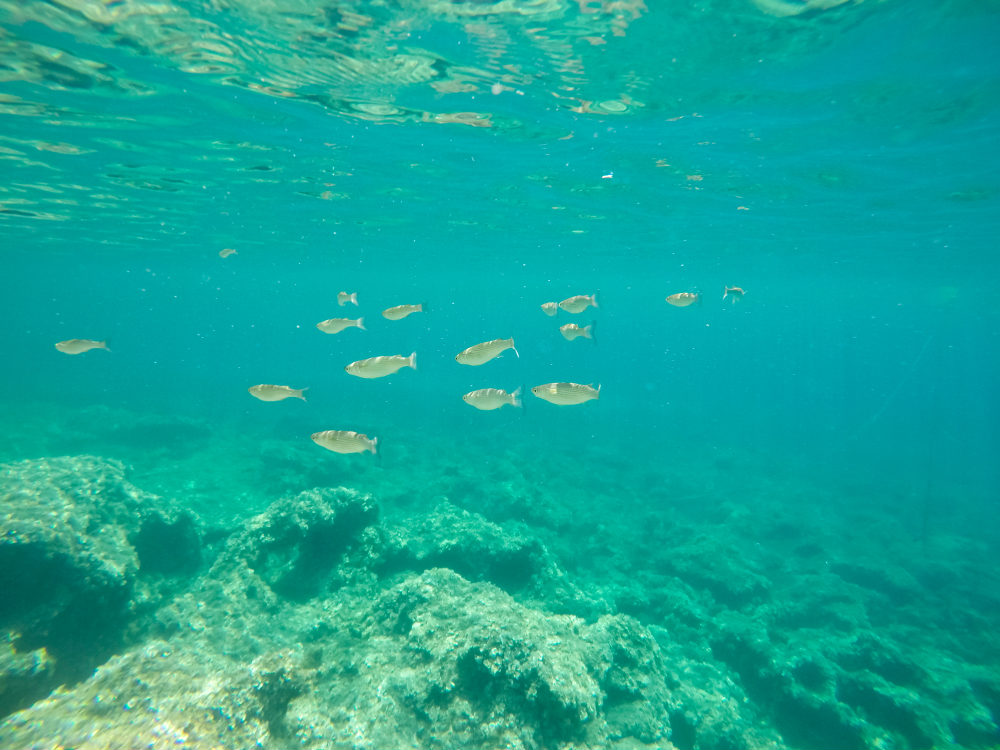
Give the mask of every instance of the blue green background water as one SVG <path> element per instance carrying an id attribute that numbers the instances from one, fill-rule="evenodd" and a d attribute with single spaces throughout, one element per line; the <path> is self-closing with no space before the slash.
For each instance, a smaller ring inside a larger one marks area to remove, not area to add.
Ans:
<path id="1" fill-rule="evenodd" d="M 1000 9 L 983 2 L 763 3 L 720 0 L 679 5 L 533 4 L 511 13 L 489 4 L 271 5 L 176 3 L 162 16 L 143 14 L 143 3 L 0 3 L 0 185 L 3 459 L 88 452 L 124 458 L 155 491 L 191 499 L 202 512 L 259 510 L 275 494 L 346 477 L 415 492 L 449 461 L 487 471 L 499 453 L 542 463 L 555 483 L 562 472 L 651 492 L 650 469 L 666 469 L 733 494 L 787 471 L 839 492 L 845 503 L 876 498 L 924 536 L 937 524 L 995 542 L 1000 456 L 996 281 L 1000 199 Z M 552 381 L 602 384 L 599 402 L 559 409 L 526 394 L 524 411 L 475 412 L 459 396 L 472 388 L 528 386 Z M 309 434 L 323 429 L 358 429 L 380 437 L 385 456 L 376 476 L 368 456 L 338 457 L 311 444 Z M 371 382 L 351 378 L 342 367 L 357 358 L 418 352 L 418 369 Z M 479 341 L 510 335 L 520 351 L 475 369 L 456 365 L 454 354 Z M 259 403 L 245 392 L 255 382 L 309 387 L 308 402 Z M 598 291 L 600 309 L 546 318 L 539 304 Z M 313 327 L 320 319 L 363 314 L 369 329 L 325 337 Z M 107 338 L 111 351 L 68 357 L 52 348 L 56 340 Z M 563 341 L 558 324 L 597 320 L 597 343 Z M 378 315 L 387 306 L 426 301 L 429 312 L 392 323 Z M 663 299 L 679 291 L 701 291 L 704 304 L 678 310 Z M 747 289 L 741 304 L 722 301 L 724 284 Z M 337 307 L 340 290 L 358 292 L 359 308 Z M 349 10 L 368 16 L 364 24 L 345 21 Z"/>
<path id="2" fill-rule="evenodd" d="M 174 55 L 139 54 L 113 35 L 157 45 L 126 25 L 97 28 L 68 10 L 32 3 L 5 11 L 4 207 L 6 392 L 12 402 L 103 403 L 210 418 L 222 440 L 242 423 L 293 419 L 283 434 L 291 441 L 314 429 L 362 424 L 374 428 L 403 425 L 433 440 L 456 441 L 502 420 L 508 445 L 530 447 L 550 436 L 629 452 L 638 461 L 670 461 L 669 444 L 747 444 L 786 460 L 905 484 L 927 471 L 928 450 L 942 486 L 959 477 L 991 496 L 997 482 L 996 310 L 991 292 L 998 221 L 995 145 L 998 102 L 995 8 L 973 3 L 868 3 L 777 19 L 746 3 L 714 3 L 681 9 L 652 8 L 600 47 L 573 39 L 566 25 L 589 18 L 568 7 L 543 22 L 567 35 L 587 70 L 571 77 L 525 38 L 531 17 L 483 15 L 481 22 L 512 37 L 495 61 L 521 67 L 525 76 L 497 96 L 489 89 L 504 73 L 446 5 L 409 13 L 410 32 L 395 43 L 430 50 L 453 65 L 480 63 L 469 93 L 438 94 L 430 86 L 357 78 L 333 83 L 359 101 L 478 112 L 495 126 L 366 120 L 301 100 L 310 87 L 308 49 L 283 61 L 301 76 L 297 98 L 270 97 L 232 83 L 279 74 L 233 43 L 248 59 L 199 74 L 178 70 L 205 39 L 193 34 Z M 565 413 L 539 403 L 522 415 L 472 413 L 457 397 L 470 388 L 554 381 L 602 382 L 602 402 Z M 538 304 L 600 289 L 599 345 L 564 342 Z M 341 366 L 362 356 L 419 351 L 420 370 L 379 382 L 356 382 Z M 371 331 L 325 338 L 313 323 L 338 314 L 334 294 L 357 289 Z M 454 364 L 453 353 L 480 340 L 513 335 L 522 354 L 473 371 Z M 310 386 L 310 405 L 250 403 L 244 388 L 258 381 Z M 223 21 L 191 3 L 185 14 L 238 39 L 268 32 L 248 10 Z M 615 101 L 629 89 L 642 104 L 613 115 L 568 112 L 560 89 L 584 99 Z M 71 337 L 110 339 L 113 356 L 64 357 L 50 344 Z M 394 324 L 377 318 L 382 307 L 425 300 L 433 312 Z M 704 307 L 678 310 L 663 304 L 666 293 L 703 290 Z M 745 305 L 722 305 L 724 283 L 748 289 Z M 65 67 L 66 59 L 97 61 L 91 78 Z M 226 261 L 215 256 L 225 246 L 239 251 Z"/>

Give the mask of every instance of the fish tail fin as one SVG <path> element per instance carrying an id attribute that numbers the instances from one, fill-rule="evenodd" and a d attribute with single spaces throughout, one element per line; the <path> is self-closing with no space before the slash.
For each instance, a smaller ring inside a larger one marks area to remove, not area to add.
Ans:
<path id="1" fill-rule="evenodd" d="M 602 384 L 598 383 L 596 387 L 597 395 L 597 399 L 598 397 L 599 399 L 602 386 Z"/>
<path id="2" fill-rule="evenodd" d="M 703 297 L 702 293 L 698 292 L 695 295 L 696 298 L 695 301 L 698 306 L 702 306 L 703 304 Z"/>
<path id="3" fill-rule="evenodd" d="M 725 300 L 728 296 L 728 287 L 724 285 L 724 294 L 722 299 Z"/>
<path id="4" fill-rule="evenodd" d="M 109 347 L 108 348 L 107 340 L 99 341 L 98 348 L 100 348 L 110 352 L 111 351 Z"/>
<path id="5" fill-rule="evenodd" d="M 359 317 L 357 321 L 357 327 L 362 330 L 367 330 L 365 326 L 364 325 L 364 317 Z"/>
<path id="6" fill-rule="evenodd" d="M 420 302 L 420 308 L 421 312 L 427 312 L 430 310 L 430 306 L 426 302 L 422 302 L 421 304 Z"/>
<path id="7" fill-rule="evenodd" d="M 297 389 L 294 395 L 304 401 L 306 401 L 305 392 L 310 387 L 305 387 L 301 389 Z"/>
<path id="8" fill-rule="evenodd" d="M 356 306 L 358 305 L 357 297 L 357 293 L 356 292 L 351 294 L 350 299 L 349 301 Z"/>
<path id="9" fill-rule="evenodd" d="M 523 386 L 520 386 L 511 394 L 512 398 L 512 406 L 520 408 L 523 406 L 521 395 L 523 390 Z"/>
<path id="10" fill-rule="evenodd" d="M 408 363 L 411 368 L 415 370 L 417 369 L 416 360 L 416 353 L 415 351 L 411 353 L 408 359 Z"/>
<path id="11" fill-rule="evenodd" d="M 591 322 L 591 324 L 585 327 L 585 336 L 590 339 L 596 344 L 596 330 L 597 320 Z"/>
<path id="12" fill-rule="evenodd" d="M 369 448 L 373 455 L 380 455 L 378 452 L 379 437 L 375 437 L 370 440 L 370 444 Z"/>
<path id="13" fill-rule="evenodd" d="M 517 358 L 520 358 L 520 355 L 514 344 L 514 341 L 512 337 L 510 339 L 511 344 L 511 348 L 514 352 Z"/>
<path id="14" fill-rule="evenodd" d="M 598 302 L 598 295 L 600 292 L 598 289 L 591 297 L 593 307 L 597 308 L 599 307 Z"/>

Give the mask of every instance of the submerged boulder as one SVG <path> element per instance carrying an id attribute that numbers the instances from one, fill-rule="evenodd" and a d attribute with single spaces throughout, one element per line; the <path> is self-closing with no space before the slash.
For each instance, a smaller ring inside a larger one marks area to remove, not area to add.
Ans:
<path id="1" fill-rule="evenodd" d="M 277 502 L 232 535 L 207 574 L 158 613 L 163 640 L 149 641 L 107 661 L 91 678 L 15 714 L 0 726 L 0 744 L 36 746 L 56 736 L 67 745 L 100 735 L 121 745 L 200 746 L 411 748 L 631 748 L 666 741 L 670 734 L 669 681 L 658 645 L 647 629 L 628 616 L 604 616 L 590 624 L 576 616 L 551 614 L 519 602 L 491 582 L 471 582 L 451 569 L 399 570 L 388 578 L 378 578 L 388 546 L 375 522 L 377 510 L 368 496 L 340 488 L 305 492 Z M 441 544 L 428 541 L 425 550 L 434 558 Z"/>
<path id="2" fill-rule="evenodd" d="M 418 572 L 435 568 L 447 568 L 474 582 L 490 582 L 524 602 L 552 612 L 577 615 L 591 622 L 611 610 L 607 603 L 583 591 L 571 581 L 547 547 L 522 524 L 506 523 L 500 526 L 477 513 L 464 510 L 446 501 L 438 504 L 432 512 L 413 516 L 386 529 L 383 535 L 383 561 L 377 571 L 383 576 L 391 576 L 401 571 Z"/>
<path id="3" fill-rule="evenodd" d="M 275 502 L 264 512 L 250 519 L 241 530 L 232 536 L 213 567 L 213 571 L 220 576 L 236 572 L 260 581 L 270 592 L 289 600 L 303 601 L 336 589 L 370 566 L 371 547 L 378 541 L 368 532 L 378 520 L 378 508 L 369 495 L 345 488 L 322 488 L 309 490 Z"/>
<path id="4" fill-rule="evenodd" d="M 548 614 L 522 605 L 490 583 L 472 583 L 448 569 L 431 569 L 384 590 L 373 602 L 360 608 L 355 639 L 330 635 L 338 655 L 356 665 L 347 675 L 339 670 L 317 672 L 315 685 L 290 702 L 285 724 L 308 747 L 336 746 L 358 731 L 368 740 L 366 747 L 519 748 L 613 747 L 616 741 L 655 743 L 669 737 L 669 686 L 658 646 L 646 628 L 626 616 L 604 616 L 591 626 L 576 616 Z M 328 703 L 329 696 L 346 693 L 353 703 L 347 712 Z M 341 632 L 333 623 L 331 633 Z"/>
<path id="5" fill-rule="evenodd" d="M 11 660 L 30 654 L 45 653 L 46 669 L 4 671 L 0 681 L 17 680 L 22 687 L 15 691 L 0 683 L 0 709 L 6 713 L 30 702 L 33 695 L 61 683 L 79 680 L 120 646 L 125 627 L 139 607 L 157 599 L 162 589 L 152 579 L 196 571 L 201 556 L 194 518 L 169 507 L 160 498 L 141 491 L 125 479 L 125 467 L 118 462 L 87 456 L 22 461 L 0 466 L 0 501 L 6 511 L 0 519 L 0 629 L 10 634 Z"/>
<path id="6" fill-rule="evenodd" d="M 419 515 L 393 527 L 387 534 L 384 573 L 399 569 L 422 570 L 448 567 L 471 581 L 489 581 L 510 593 L 517 593 L 550 573 L 554 562 L 541 543 L 531 536 L 506 530 L 479 515 L 459 508 L 447 502 L 442 502 L 431 513 Z"/>

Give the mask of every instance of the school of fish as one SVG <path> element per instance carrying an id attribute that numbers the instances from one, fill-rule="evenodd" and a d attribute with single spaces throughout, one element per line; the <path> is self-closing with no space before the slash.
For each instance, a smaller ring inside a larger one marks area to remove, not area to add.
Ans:
<path id="1" fill-rule="evenodd" d="M 530 390 L 537 398 L 558 406 L 578 405 L 600 398 L 601 385 L 583 384 L 568 382 L 554 382 L 534 386 Z M 379 355 L 344 365 L 345 372 L 358 378 L 375 379 L 389 376 L 404 368 L 417 369 L 415 351 L 408 355 Z M 333 452 L 344 454 L 369 452 L 377 455 L 379 439 L 349 430 L 326 430 L 311 434 L 311 439 L 318 445 Z M 473 344 L 453 357 L 459 365 L 481 366 L 510 350 L 520 358 L 512 336 Z M 521 387 L 511 392 L 496 388 L 483 388 L 464 394 L 461 398 L 472 407 L 484 411 L 497 410 L 507 405 L 521 408 Z M 575 295 L 558 302 L 545 302 L 540 306 L 545 316 L 554 317 L 560 310 L 576 315 L 590 308 L 600 308 L 595 294 Z M 306 388 L 293 388 L 287 385 L 259 384 L 249 387 L 248 392 L 260 401 L 273 402 L 294 398 L 304 401 Z M 109 350 L 106 341 L 86 339 L 70 339 L 54 344 L 57 351 L 75 356 L 96 349 Z M 327 334 L 338 334 L 350 328 L 366 330 L 363 318 L 332 318 L 316 323 L 316 329 Z M 595 321 L 585 326 L 568 322 L 557 329 L 568 342 L 582 338 L 596 342 L 594 332 L 596 325 Z M 415 313 L 426 313 L 427 303 L 395 305 L 382 311 L 382 316 L 391 321 L 401 320 Z M 664 298 L 669 305 L 682 308 L 701 303 L 701 292 L 676 292 Z M 723 301 L 733 304 L 743 300 L 745 292 L 741 287 L 728 285 L 723 288 Z M 337 304 L 359 306 L 357 293 L 342 291 L 336 295 Z M 223 259 L 236 254 L 236 250 L 226 248 L 218 253 Z"/>

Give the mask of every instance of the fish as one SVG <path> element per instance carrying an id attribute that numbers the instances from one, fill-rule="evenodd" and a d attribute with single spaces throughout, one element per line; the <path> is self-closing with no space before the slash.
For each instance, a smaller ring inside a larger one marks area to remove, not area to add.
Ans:
<path id="1" fill-rule="evenodd" d="M 574 405 L 583 403 L 590 400 L 599 399 L 601 386 L 596 387 L 574 383 L 549 383 L 536 386 L 531 389 L 532 393 L 537 397 L 556 405 Z"/>
<path id="2" fill-rule="evenodd" d="M 93 349 L 103 349 L 109 351 L 106 341 L 98 341 L 83 339 L 69 339 L 71 340 L 62 341 L 55 344 L 55 348 L 59 351 L 66 354 L 75 355 L 84 353 Z"/>
<path id="3" fill-rule="evenodd" d="M 357 293 L 350 293 L 342 291 L 337 294 L 337 301 L 339 306 L 343 306 L 350 303 L 356 306 L 358 305 L 357 297 Z"/>
<path id="4" fill-rule="evenodd" d="M 546 302 L 541 305 L 542 311 L 547 315 L 551 317 L 556 315 L 558 311 L 558 304 L 554 302 Z"/>
<path id="5" fill-rule="evenodd" d="M 281 385 L 262 384 L 249 387 L 248 392 L 257 399 L 268 402 L 280 401 L 291 397 L 298 398 L 305 401 L 304 391 L 309 388 L 296 389 Z"/>
<path id="6" fill-rule="evenodd" d="M 494 410 L 508 404 L 517 407 L 522 407 L 521 396 L 522 388 L 518 387 L 512 394 L 501 389 L 493 388 L 478 389 L 465 394 L 461 397 L 468 404 L 480 410 Z"/>
<path id="7" fill-rule="evenodd" d="M 578 295 L 570 297 L 558 303 L 558 307 L 570 313 L 577 314 L 582 312 L 591 306 L 597 308 L 598 306 L 596 293 L 591 295 Z"/>
<path id="8" fill-rule="evenodd" d="M 353 362 L 344 367 L 345 371 L 354 376 L 369 379 L 384 377 L 394 373 L 406 366 L 416 369 L 416 352 L 412 352 L 410 356 L 396 355 L 378 356 Z"/>
<path id="9" fill-rule="evenodd" d="M 515 347 L 513 338 L 498 339 L 474 345 L 456 355 L 455 360 L 460 364 L 474 366 L 481 365 L 499 356 L 504 351 L 511 348 L 518 357 L 520 356 Z"/>
<path id="10" fill-rule="evenodd" d="M 596 326 L 596 322 L 592 322 L 591 324 L 584 327 L 571 323 L 560 326 L 559 331 L 567 341 L 572 341 L 580 337 L 594 340 L 594 330 Z"/>
<path id="11" fill-rule="evenodd" d="M 700 303 L 700 299 L 701 295 L 698 293 L 683 292 L 672 294 L 666 297 L 666 302 L 674 306 L 681 307 L 686 307 L 697 302 Z"/>
<path id="12" fill-rule="evenodd" d="M 724 293 L 723 300 L 730 298 L 732 303 L 734 304 L 742 299 L 745 293 L 743 289 L 739 287 L 734 287 L 724 286 Z"/>
<path id="13" fill-rule="evenodd" d="M 415 305 L 407 304 L 391 307 L 383 311 L 382 314 L 386 319 L 395 321 L 405 318 L 411 314 L 417 312 L 421 312 L 425 311 L 425 305 L 423 303 Z"/>
<path id="14" fill-rule="evenodd" d="M 336 334 L 348 328 L 355 327 L 365 331 L 366 329 L 363 323 L 363 317 L 359 317 L 358 319 L 334 318 L 322 321 L 315 326 L 321 331 L 328 334 Z"/>
<path id="15" fill-rule="evenodd" d="M 318 445 L 331 451 L 343 454 L 369 452 L 377 454 L 378 438 L 370 438 L 366 435 L 352 431 L 328 430 L 311 434 L 311 439 Z"/>
<path id="16" fill-rule="evenodd" d="M 231 248 L 226 248 L 221 250 L 218 254 L 220 258 L 226 258 L 232 255 L 238 254 L 236 250 Z"/>

